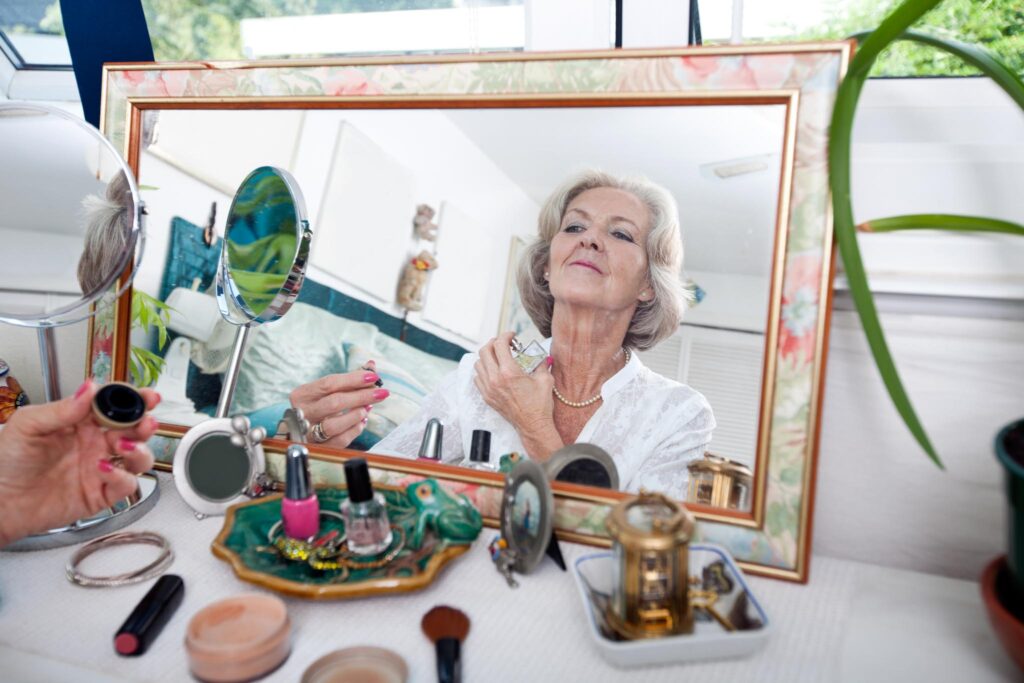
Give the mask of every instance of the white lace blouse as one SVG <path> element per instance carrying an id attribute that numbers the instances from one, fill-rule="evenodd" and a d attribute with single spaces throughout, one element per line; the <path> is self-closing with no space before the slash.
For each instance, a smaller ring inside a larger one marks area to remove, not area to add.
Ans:
<path id="1" fill-rule="evenodd" d="M 685 499 L 688 480 L 687 463 L 704 455 L 716 423 L 705 397 L 688 386 L 661 376 L 646 368 L 634 352 L 627 365 L 601 386 L 602 403 L 579 434 L 577 441 L 598 445 L 610 454 L 617 466 L 622 490 L 635 492 L 642 488 L 662 492 L 676 499 Z M 477 353 L 470 353 L 463 357 L 458 368 L 442 380 L 436 391 L 426 398 L 419 413 L 399 426 L 370 450 L 375 453 L 411 458 L 417 455 L 427 421 L 434 416 L 444 425 L 442 462 L 456 463 L 468 455 L 473 429 L 485 429 L 491 432 L 491 458 L 514 451 L 526 453 L 516 429 L 487 404 L 473 382 Z"/>

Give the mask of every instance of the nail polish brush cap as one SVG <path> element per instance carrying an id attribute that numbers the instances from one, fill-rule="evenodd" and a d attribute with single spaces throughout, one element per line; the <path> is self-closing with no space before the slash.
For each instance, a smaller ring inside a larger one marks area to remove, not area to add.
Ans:
<path id="1" fill-rule="evenodd" d="M 288 447 L 286 458 L 286 473 L 285 498 L 293 500 L 304 500 L 313 495 L 308 464 L 308 449 L 301 445 L 295 444 Z"/>
<path id="2" fill-rule="evenodd" d="M 418 456 L 420 458 L 431 459 L 440 461 L 442 453 L 443 424 L 436 418 L 431 418 L 427 423 L 419 451 Z"/>
<path id="3" fill-rule="evenodd" d="M 491 433 L 486 430 L 473 430 L 471 444 L 470 457 L 470 461 L 477 462 L 489 462 Z"/>
<path id="4" fill-rule="evenodd" d="M 362 458 L 354 458 L 345 462 L 344 469 L 349 501 L 353 503 L 360 503 L 373 499 L 373 490 L 366 460 Z"/>

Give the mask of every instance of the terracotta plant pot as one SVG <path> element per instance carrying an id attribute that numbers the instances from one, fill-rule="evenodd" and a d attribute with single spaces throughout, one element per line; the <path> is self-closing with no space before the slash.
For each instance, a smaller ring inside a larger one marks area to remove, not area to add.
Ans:
<path id="1" fill-rule="evenodd" d="M 983 572 L 980 582 L 983 601 L 991 624 L 1005 650 L 1020 669 L 1024 672 L 1024 622 L 1018 618 L 1008 610 L 1005 601 L 1009 580 L 1006 557 L 1000 556 L 989 563 Z"/>
<path id="2" fill-rule="evenodd" d="M 1006 473 L 1006 491 L 1009 511 L 1008 530 L 1007 562 L 1008 566 L 1006 605 L 1020 620 L 1024 621 L 1024 420 L 1020 420 L 1005 427 L 997 436 L 995 442 L 996 454 Z"/>

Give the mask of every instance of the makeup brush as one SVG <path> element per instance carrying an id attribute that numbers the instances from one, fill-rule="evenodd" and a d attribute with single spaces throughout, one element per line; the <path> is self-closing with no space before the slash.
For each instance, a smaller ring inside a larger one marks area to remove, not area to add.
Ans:
<path id="1" fill-rule="evenodd" d="M 461 683 L 460 644 L 469 633 L 470 619 L 460 610 L 447 606 L 436 606 L 424 615 L 421 625 L 425 635 L 435 643 L 437 660 L 438 683 Z"/>

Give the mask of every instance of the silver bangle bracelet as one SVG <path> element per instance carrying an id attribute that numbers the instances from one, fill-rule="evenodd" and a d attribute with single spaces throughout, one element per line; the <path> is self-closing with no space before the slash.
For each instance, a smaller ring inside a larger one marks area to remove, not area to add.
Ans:
<path id="1" fill-rule="evenodd" d="M 145 531 L 140 532 L 122 531 L 102 536 L 86 543 L 73 554 L 66 567 L 66 575 L 69 581 L 78 585 L 89 587 L 108 587 L 128 585 L 144 581 L 161 574 L 173 563 L 174 556 L 167 538 L 155 532 Z M 152 562 L 136 570 L 113 576 L 90 576 L 80 572 L 77 567 L 85 558 L 102 549 L 115 546 L 133 544 L 151 545 L 161 549 L 160 555 Z"/>

